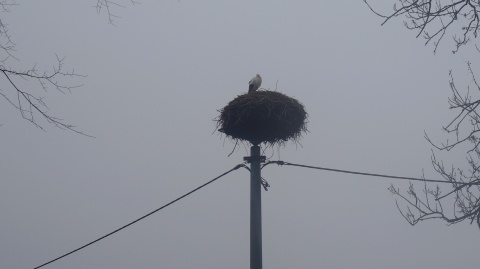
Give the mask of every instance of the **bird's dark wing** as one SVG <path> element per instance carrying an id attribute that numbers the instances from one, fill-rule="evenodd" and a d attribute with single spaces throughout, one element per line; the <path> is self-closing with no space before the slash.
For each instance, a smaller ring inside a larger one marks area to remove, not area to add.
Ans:
<path id="1" fill-rule="evenodd" d="M 253 91 L 254 86 L 251 82 L 249 85 L 249 92 Z"/>

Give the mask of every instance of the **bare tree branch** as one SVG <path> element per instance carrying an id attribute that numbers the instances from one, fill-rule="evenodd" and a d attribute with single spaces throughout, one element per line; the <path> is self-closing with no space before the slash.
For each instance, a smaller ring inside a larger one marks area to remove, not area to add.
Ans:
<path id="1" fill-rule="evenodd" d="M 10 66 L 15 66 L 20 60 L 14 56 L 15 52 L 15 44 L 9 32 L 8 25 L 3 18 L 0 18 L 0 81 L 3 79 L 6 83 L 1 84 L 0 95 L 9 104 L 19 111 L 22 117 L 44 131 L 44 129 L 38 119 L 44 119 L 49 123 L 59 128 L 73 131 L 86 136 L 86 134 L 76 129 L 73 125 L 66 123 L 61 119 L 54 116 L 49 113 L 47 104 L 44 98 L 40 95 L 39 90 L 47 91 L 52 88 L 62 93 L 71 92 L 72 89 L 82 86 L 82 84 L 75 84 L 71 82 L 78 78 L 86 77 L 77 73 L 73 70 L 69 72 L 64 70 L 64 58 L 57 57 L 57 62 L 52 71 L 38 71 L 35 65 L 31 68 L 27 70 L 23 70 Z M 125 7 L 116 1 L 110 0 L 97 0 L 95 6 L 98 13 L 106 10 L 109 22 L 114 26 L 114 19 L 119 17 L 112 12 L 113 7 Z M 0 0 L 0 12 L 6 13 L 11 11 L 11 8 L 18 5 L 16 0 Z M 133 5 L 139 4 L 133 0 L 125 0 Z"/>
<path id="2" fill-rule="evenodd" d="M 12 106 L 19 110 L 22 117 L 32 123 L 37 127 L 43 130 L 43 127 L 40 125 L 35 117 L 37 114 L 55 126 L 64 129 L 70 130 L 80 134 L 87 135 L 75 129 L 75 126 L 65 123 L 60 119 L 53 116 L 48 113 L 48 107 L 44 100 L 44 98 L 37 94 L 31 89 L 21 89 L 16 81 L 18 78 L 27 81 L 36 81 L 40 88 L 46 91 L 51 88 L 63 93 L 83 85 L 67 85 L 59 82 L 59 78 L 65 78 L 86 77 L 73 72 L 63 72 L 63 65 L 64 59 L 57 56 L 57 64 L 50 73 L 46 72 L 39 74 L 35 66 L 28 70 L 20 71 L 5 67 L 0 64 L 0 71 L 10 87 L 10 91 L 7 87 L 0 89 L 0 95 L 6 99 Z M 17 96 L 14 102 L 12 96 Z M 8 92 L 12 92 L 13 89 L 13 93 L 8 94 Z"/>
<path id="3" fill-rule="evenodd" d="M 480 103 L 480 87 L 476 79 L 470 63 L 466 62 L 473 83 L 468 85 L 464 96 L 458 91 L 452 72 L 449 72 L 450 78 L 449 84 L 452 94 L 448 101 L 451 109 L 457 111 L 456 116 L 443 128 L 447 134 L 453 134 L 456 142 L 435 144 L 425 132 L 425 138 L 436 149 L 442 151 L 449 151 L 462 145 L 467 145 L 466 168 L 454 167 L 446 168 L 443 162 L 437 159 L 432 150 L 431 162 L 434 170 L 446 180 L 451 183 L 451 190 L 443 194 L 438 186 L 432 187 L 425 182 L 422 188 L 423 196 L 418 196 L 413 184 L 411 184 L 405 195 L 392 185 L 389 189 L 391 193 L 398 197 L 406 203 L 406 207 L 401 208 L 397 200 L 397 207 L 404 218 L 412 225 L 428 219 L 441 219 L 452 225 L 469 219 L 471 223 L 476 222 L 480 229 L 480 140 L 478 136 L 480 128 L 480 116 L 477 110 Z M 452 205 L 451 213 L 446 212 L 443 203 Z"/>
<path id="4" fill-rule="evenodd" d="M 109 23 L 113 25 L 115 25 L 114 20 L 120 18 L 119 16 L 112 12 L 113 7 L 121 8 L 125 8 L 125 6 L 115 1 L 107 0 L 97 0 L 95 7 L 99 15 L 103 10 L 105 10 L 108 16 Z M 129 2 L 133 5 L 139 4 L 140 3 L 133 0 L 124 0 L 128 2 Z"/>
<path id="5" fill-rule="evenodd" d="M 461 46 L 465 45 L 470 41 L 471 37 L 476 38 L 480 28 L 479 11 L 480 5 L 480 1 L 476 0 L 397 0 L 393 7 L 393 11 L 387 15 L 384 15 L 374 9 L 367 0 L 363 0 L 374 14 L 383 18 L 382 26 L 393 18 L 400 17 L 404 17 L 404 24 L 407 29 L 417 31 L 417 37 L 422 36 L 426 39 L 425 45 L 433 43 L 435 52 L 448 30 L 454 25 L 460 25 L 460 35 L 452 35 L 455 46 L 453 53 L 457 52 Z"/>

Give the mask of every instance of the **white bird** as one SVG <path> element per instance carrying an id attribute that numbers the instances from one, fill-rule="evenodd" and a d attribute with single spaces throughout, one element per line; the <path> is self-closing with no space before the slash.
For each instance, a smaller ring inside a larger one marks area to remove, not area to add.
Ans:
<path id="1" fill-rule="evenodd" d="M 256 76 L 252 78 L 249 82 L 249 93 L 252 92 L 257 91 L 260 86 L 262 82 L 262 79 L 260 75 L 258 74 L 256 74 Z"/>

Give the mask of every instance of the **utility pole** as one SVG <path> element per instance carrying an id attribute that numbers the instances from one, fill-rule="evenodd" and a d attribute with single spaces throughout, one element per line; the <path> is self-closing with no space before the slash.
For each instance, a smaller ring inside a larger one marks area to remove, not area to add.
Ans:
<path id="1" fill-rule="evenodd" d="M 251 148 L 251 155 L 248 157 L 244 157 L 244 160 L 250 163 L 251 182 L 250 189 L 251 190 L 250 195 L 250 269 L 262 269 L 262 235 L 261 212 L 261 191 L 262 185 L 260 163 L 265 161 L 265 156 L 260 156 L 260 147 L 254 144 Z"/>
<path id="2" fill-rule="evenodd" d="M 260 148 L 259 144 L 264 143 L 269 146 L 282 145 L 289 140 L 296 142 L 302 137 L 302 133 L 307 133 L 306 123 L 308 114 L 305 110 L 303 105 L 297 100 L 279 92 L 275 91 L 261 90 L 239 95 L 220 110 L 220 116 L 216 119 L 217 125 L 217 130 L 225 135 L 237 143 L 241 141 L 252 143 L 250 156 L 244 157 L 244 160 L 250 164 L 251 183 L 250 206 L 250 269 L 262 269 L 262 235 L 261 212 L 261 190 L 262 186 L 261 169 L 261 163 L 266 161 L 266 157 L 260 155 Z M 269 186 L 265 182 L 265 188 Z"/>

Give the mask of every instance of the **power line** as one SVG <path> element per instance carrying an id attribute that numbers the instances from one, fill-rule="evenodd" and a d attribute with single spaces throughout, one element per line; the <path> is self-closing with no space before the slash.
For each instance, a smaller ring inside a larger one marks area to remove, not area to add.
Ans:
<path id="1" fill-rule="evenodd" d="M 76 252 L 101 240 L 120 231 L 125 228 L 132 225 L 137 222 L 155 213 L 180 200 L 185 197 L 206 186 L 220 178 L 228 174 L 233 171 L 245 166 L 244 164 L 240 164 L 226 172 L 220 175 L 200 186 L 187 193 L 168 203 L 133 221 L 109 233 L 78 248 L 67 253 L 52 260 L 34 268 L 37 269 L 54 262 Z"/>
<path id="2" fill-rule="evenodd" d="M 244 164 L 240 164 L 198 187 L 187 193 L 168 203 L 133 221 L 107 234 L 84 245 L 52 260 L 34 268 L 37 269 L 61 259 L 97 242 L 120 231 L 153 214 L 159 211 L 180 200 L 204 187 L 235 170 L 239 169 L 240 167 L 244 167 L 248 169 Z M 468 183 L 458 182 L 453 182 L 441 180 L 436 180 L 421 178 L 409 177 L 386 175 L 382 174 L 370 173 L 337 169 L 306 165 L 291 163 L 283 161 L 277 160 L 279 161 L 270 161 L 266 163 L 262 166 L 262 170 L 266 166 L 270 164 L 286 165 L 327 171 L 360 175 L 378 177 L 419 181 L 441 183 L 447 183 L 451 184 L 453 183 L 461 185 L 479 185 L 480 182 L 472 182 Z"/>
<path id="3" fill-rule="evenodd" d="M 381 174 L 352 171 L 337 169 L 327 168 L 315 166 L 305 165 L 286 162 L 278 160 L 280 161 L 270 161 L 264 164 L 262 168 L 270 164 L 275 163 L 279 165 L 287 165 L 300 167 L 307 168 L 322 170 L 336 172 L 354 174 L 359 175 L 379 177 L 388 178 L 399 179 L 403 179 L 417 181 L 431 182 L 440 183 L 444 183 L 464 185 L 480 185 L 480 181 L 467 183 L 461 182 L 453 182 L 442 180 L 436 180 L 420 178 L 408 177 L 398 176 L 394 176 Z"/>

